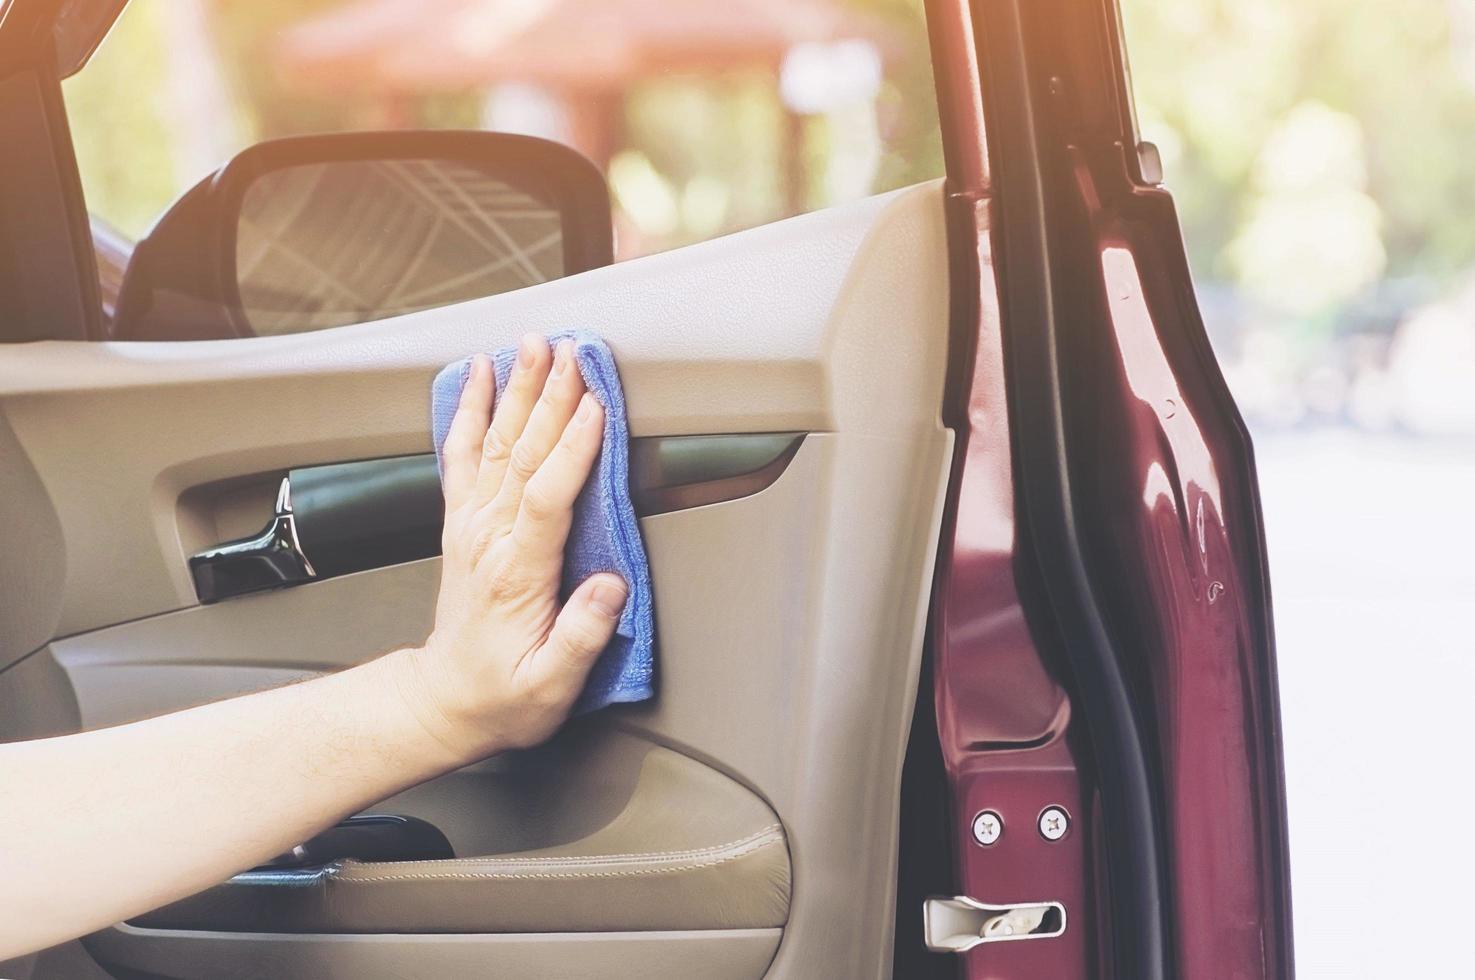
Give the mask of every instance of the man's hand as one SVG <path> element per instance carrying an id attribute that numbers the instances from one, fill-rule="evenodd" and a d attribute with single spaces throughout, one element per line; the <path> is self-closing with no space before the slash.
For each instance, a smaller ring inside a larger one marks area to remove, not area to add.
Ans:
<path id="1" fill-rule="evenodd" d="M 559 591 L 564 549 L 572 518 L 572 507 L 599 453 L 604 423 L 603 407 L 586 390 L 568 341 L 551 353 L 543 338 L 529 334 L 520 345 L 517 362 L 492 414 L 495 381 L 489 359 L 477 356 L 444 445 L 445 517 L 442 578 L 433 633 L 423 648 L 408 652 L 405 691 L 426 728 L 458 758 L 467 762 L 499 750 L 536 744 L 548 738 L 565 719 L 593 664 L 612 636 L 629 589 L 615 574 L 598 574 L 583 582 L 560 610 Z"/>

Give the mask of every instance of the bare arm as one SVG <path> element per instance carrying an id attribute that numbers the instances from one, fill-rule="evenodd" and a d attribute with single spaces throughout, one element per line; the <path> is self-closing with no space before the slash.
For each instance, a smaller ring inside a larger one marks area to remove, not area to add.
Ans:
<path id="1" fill-rule="evenodd" d="M 280 853 L 348 815 L 411 785 L 506 748 L 537 744 L 560 726 L 615 625 L 628 590 L 613 574 L 592 577 L 559 609 L 558 582 L 573 502 L 599 450 L 603 411 L 585 389 L 567 348 L 552 356 L 541 338 L 526 338 L 507 390 L 489 427 L 493 390 L 490 365 L 479 358 L 447 440 L 444 563 L 434 631 L 423 647 L 401 650 L 335 675 L 110 729 L 0 746 L 0 961 L 40 949 L 189 895 Z"/>

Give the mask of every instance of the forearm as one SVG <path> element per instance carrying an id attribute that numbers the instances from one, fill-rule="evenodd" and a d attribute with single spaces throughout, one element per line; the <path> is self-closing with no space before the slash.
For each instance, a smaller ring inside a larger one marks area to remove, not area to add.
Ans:
<path id="1" fill-rule="evenodd" d="M 59 942 L 193 893 L 288 849 L 342 818 L 398 791 L 469 761 L 432 734 L 407 656 L 402 651 L 342 673 L 115 728 L 0 747 L 0 960 Z"/>
<path id="2" fill-rule="evenodd" d="M 444 447 L 446 514 L 435 628 L 422 649 L 402 650 L 340 674 L 117 728 L 0 747 L 0 960 L 52 945 L 194 893 L 299 844 L 339 819 L 405 788 L 502 749 L 534 745 L 550 736 L 566 718 L 592 666 L 616 629 L 629 588 L 612 573 L 593 574 L 560 602 L 563 555 L 575 502 L 599 452 L 604 430 L 603 409 L 586 391 L 569 342 L 553 358 L 541 338 L 528 337 L 495 414 L 491 364 L 476 357 Z"/>

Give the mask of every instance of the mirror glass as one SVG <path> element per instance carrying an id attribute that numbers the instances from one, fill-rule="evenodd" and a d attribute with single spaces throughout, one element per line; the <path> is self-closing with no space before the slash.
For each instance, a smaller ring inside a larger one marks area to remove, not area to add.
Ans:
<path id="1" fill-rule="evenodd" d="M 250 184 L 242 199 L 236 243 L 236 266 L 239 294 L 246 320 L 256 334 L 290 333 L 360 322 L 469 300 L 559 278 L 565 272 L 561 220 L 558 208 L 467 164 L 443 159 L 355 160 L 295 166 L 265 173 Z"/>

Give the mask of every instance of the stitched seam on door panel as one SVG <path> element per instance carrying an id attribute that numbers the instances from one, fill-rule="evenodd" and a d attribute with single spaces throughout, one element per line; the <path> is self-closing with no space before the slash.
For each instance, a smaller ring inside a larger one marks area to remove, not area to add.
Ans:
<path id="1" fill-rule="evenodd" d="M 713 860 L 676 865 L 601 871 L 593 870 L 553 872 L 450 871 L 356 876 L 345 875 L 342 870 L 331 872 L 331 879 L 347 883 L 361 883 L 418 880 L 548 879 L 609 878 L 659 875 L 702 869 L 726 864 L 780 842 L 779 838 L 769 837 L 746 842 L 724 855 Z M 585 859 L 586 864 L 597 865 L 599 861 Z"/>
<path id="2" fill-rule="evenodd" d="M 566 855 L 543 857 L 494 857 L 461 859 L 469 862 L 481 860 L 502 863 L 517 863 L 596 862 L 611 861 L 621 859 L 658 859 L 662 858 L 679 859 L 717 853 L 758 840 L 781 830 L 780 824 L 772 824 L 744 837 L 727 843 L 691 849 L 666 851 L 633 852 L 586 855 Z M 414 863 L 436 863 L 431 861 Z"/>
<path id="3" fill-rule="evenodd" d="M 690 859 L 721 853 L 777 833 L 782 828 L 777 824 L 772 824 L 746 836 L 730 842 L 698 848 L 666 851 L 632 852 L 607 854 L 561 855 L 542 857 L 498 857 L 493 855 L 455 859 L 436 859 L 396 862 L 347 862 L 342 867 L 366 869 L 391 865 L 396 868 L 428 865 L 450 869 L 459 864 L 470 866 L 493 864 L 593 864 L 629 860 Z"/>

